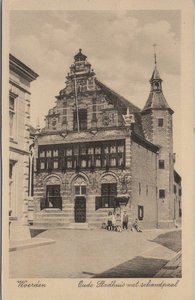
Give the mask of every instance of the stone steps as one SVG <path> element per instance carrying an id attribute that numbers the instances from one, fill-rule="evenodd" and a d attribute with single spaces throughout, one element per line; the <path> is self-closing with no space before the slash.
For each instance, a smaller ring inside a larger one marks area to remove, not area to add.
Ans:
<path id="1" fill-rule="evenodd" d="M 49 217 L 46 218 L 47 217 L 40 219 L 42 218 L 39 218 L 34 220 L 34 224 L 35 222 L 48 223 L 62 223 L 67 222 L 70 220 L 67 218 L 63 218 L 59 217 L 55 218 Z"/>
<path id="2" fill-rule="evenodd" d="M 89 228 L 89 224 L 87 223 L 70 223 L 68 227 L 70 229 L 75 229 L 84 230 L 88 230 Z"/>
<path id="3" fill-rule="evenodd" d="M 101 228 L 102 224 L 103 223 L 107 222 L 108 213 L 111 209 L 107 208 L 101 209 L 94 211 L 94 204 L 92 208 L 87 207 L 87 216 L 86 214 L 87 223 L 72 223 L 74 218 L 74 210 L 73 206 L 66 207 L 66 208 L 62 210 L 53 208 L 48 208 L 36 213 L 33 225 L 33 228 L 44 229 L 61 228 L 78 229 Z"/>
<path id="4" fill-rule="evenodd" d="M 39 219 L 50 218 L 56 219 L 54 218 L 65 218 L 73 213 L 61 213 L 45 214 L 39 214 L 39 213 L 35 215 L 35 219 Z"/>
<path id="5" fill-rule="evenodd" d="M 36 222 L 34 222 L 32 227 L 31 225 L 32 230 L 33 229 L 46 229 L 61 228 L 68 228 L 69 224 L 69 221 L 68 223 L 66 222 L 67 223 L 59 222 L 51 223 L 38 221 Z"/>

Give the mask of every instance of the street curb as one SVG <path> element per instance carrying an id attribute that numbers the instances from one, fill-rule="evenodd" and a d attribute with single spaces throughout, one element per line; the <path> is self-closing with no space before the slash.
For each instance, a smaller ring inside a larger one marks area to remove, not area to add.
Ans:
<path id="1" fill-rule="evenodd" d="M 181 276 L 175 276 L 176 272 L 180 267 L 181 270 L 181 265 L 178 264 L 178 262 L 175 266 L 174 264 L 177 259 L 177 258 L 181 257 L 182 253 L 181 249 L 180 251 L 175 254 L 171 260 L 166 264 L 156 273 L 154 277 L 157 278 L 169 278 L 176 277 L 174 278 L 183 277 Z M 171 276 L 167 276 L 167 270 L 173 271 L 172 272 Z M 181 264 L 181 261 L 180 262 Z"/>
<path id="2" fill-rule="evenodd" d="M 32 248 L 36 247 L 41 246 L 47 245 L 55 243 L 55 240 L 49 239 L 39 239 L 35 241 L 33 238 L 31 243 L 25 243 L 25 240 L 24 243 L 20 245 L 10 246 L 9 248 L 9 252 L 12 252 L 13 251 L 25 249 Z"/>

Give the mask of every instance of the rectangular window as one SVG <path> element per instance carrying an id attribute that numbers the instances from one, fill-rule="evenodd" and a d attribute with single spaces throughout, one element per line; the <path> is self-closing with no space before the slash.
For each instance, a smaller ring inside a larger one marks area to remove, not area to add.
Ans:
<path id="1" fill-rule="evenodd" d="M 118 148 L 118 153 L 123 153 L 124 151 L 124 146 L 123 145 L 119 145 Z"/>
<path id="2" fill-rule="evenodd" d="M 58 161 L 55 160 L 53 163 L 53 167 L 54 169 L 58 169 Z"/>
<path id="3" fill-rule="evenodd" d="M 124 159 L 123 155 L 119 156 L 118 154 L 118 166 L 121 167 L 124 163 Z"/>
<path id="4" fill-rule="evenodd" d="M 139 196 L 141 193 L 141 183 L 139 183 Z"/>
<path id="5" fill-rule="evenodd" d="M 101 161 L 100 157 L 96 157 L 95 160 L 95 166 L 97 167 L 101 167 Z"/>
<path id="6" fill-rule="evenodd" d="M 51 150 L 47 150 L 46 153 L 46 157 L 51 157 Z"/>
<path id="7" fill-rule="evenodd" d="M 114 145 L 110 147 L 110 153 L 116 153 L 116 146 Z"/>
<path id="8" fill-rule="evenodd" d="M 86 168 L 87 164 L 87 163 L 86 159 L 81 159 L 81 166 L 82 168 Z"/>
<path id="9" fill-rule="evenodd" d="M 101 147 L 96 147 L 95 150 L 95 154 L 101 154 Z"/>
<path id="10" fill-rule="evenodd" d="M 120 140 L 114 141 L 105 142 L 101 141 L 97 142 L 79 143 L 64 145 L 62 144 L 53 146 L 49 145 L 47 149 L 46 146 L 39 146 L 39 158 L 44 159 L 45 157 L 45 169 L 50 169 L 50 172 L 54 167 L 54 169 L 63 168 L 73 169 L 78 167 L 81 168 L 89 168 L 93 167 L 102 168 L 106 168 L 125 167 L 125 153 L 121 152 L 118 152 L 117 145 L 122 146 L 122 142 L 124 146 L 124 141 Z M 47 163 L 51 160 L 51 164 Z M 65 163 L 61 162 L 67 162 Z"/>
<path id="11" fill-rule="evenodd" d="M 45 151 L 40 151 L 39 157 L 45 157 Z"/>
<path id="12" fill-rule="evenodd" d="M 79 154 L 79 148 L 80 147 L 76 146 L 73 148 L 74 154 L 74 155 L 78 156 Z"/>
<path id="13" fill-rule="evenodd" d="M 148 196 L 148 185 L 146 185 L 146 196 Z"/>
<path id="14" fill-rule="evenodd" d="M 15 99 L 11 97 L 10 96 L 9 103 L 9 109 L 13 110 L 14 112 L 15 104 L 14 106 L 14 101 Z"/>
<path id="15" fill-rule="evenodd" d="M 80 186 L 75 186 L 75 193 L 76 195 L 80 195 Z"/>
<path id="16" fill-rule="evenodd" d="M 114 166 L 112 167 L 116 166 L 116 158 L 111 158 L 110 161 L 110 166 Z"/>
<path id="17" fill-rule="evenodd" d="M 139 220 L 143 220 L 144 216 L 144 206 L 142 206 L 138 205 L 138 218 Z"/>
<path id="18" fill-rule="evenodd" d="M 81 154 L 82 155 L 86 155 L 86 150 L 87 150 L 86 146 L 82 146 L 80 150 Z"/>
<path id="19" fill-rule="evenodd" d="M 78 186 L 80 185 L 75 185 L 75 194 L 78 195 L 86 195 L 86 186 L 84 185 Z"/>
<path id="20" fill-rule="evenodd" d="M 109 153 L 109 148 L 110 147 L 106 146 L 104 148 L 104 153 L 107 154 Z"/>
<path id="21" fill-rule="evenodd" d="M 42 161 L 40 163 L 40 168 L 41 170 L 45 169 L 45 163 L 46 162 Z"/>
<path id="22" fill-rule="evenodd" d="M 66 116 L 63 116 L 62 121 L 62 125 L 63 125 L 67 124 L 67 120 Z"/>
<path id="23" fill-rule="evenodd" d="M 87 128 L 87 109 L 79 109 L 77 114 L 77 111 L 74 111 L 73 120 L 73 130 L 78 130 L 78 123 L 79 125 L 79 130 L 86 130 Z"/>
<path id="24" fill-rule="evenodd" d="M 67 162 L 67 168 L 70 169 L 73 167 L 72 160 L 73 159 L 68 159 Z"/>
<path id="25" fill-rule="evenodd" d="M 53 150 L 53 155 L 54 157 L 58 156 L 58 150 Z"/>
<path id="26" fill-rule="evenodd" d="M 164 199 L 165 197 L 165 190 L 164 189 L 160 189 L 159 192 L 159 197 L 160 199 Z"/>
<path id="27" fill-rule="evenodd" d="M 66 151 L 66 155 L 68 156 L 72 156 L 72 148 L 67 148 Z"/>
<path id="28" fill-rule="evenodd" d="M 10 133 L 9 131 L 10 137 L 10 138 L 15 139 L 16 139 L 17 126 L 17 122 L 16 117 L 17 119 L 16 112 L 16 98 L 12 97 L 9 97 L 9 127 Z"/>
<path id="29" fill-rule="evenodd" d="M 180 188 L 179 190 L 179 196 L 183 195 L 182 194 L 182 190 Z"/>
<path id="30" fill-rule="evenodd" d="M 101 191 L 102 203 L 102 207 L 115 207 L 115 198 L 117 195 L 117 183 L 103 183 L 101 186 Z"/>
<path id="31" fill-rule="evenodd" d="M 94 154 L 94 148 L 93 147 L 89 147 L 88 150 L 88 154 Z"/>
<path id="32" fill-rule="evenodd" d="M 177 187 L 174 183 L 174 192 L 176 195 L 177 191 Z"/>
<path id="33" fill-rule="evenodd" d="M 158 121 L 158 127 L 163 127 L 164 119 L 163 118 L 159 118 Z"/>
<path id="34" fill-rule="evenodd" d="M 81 193 L 82 195 L 86 195 L 86 186 L 84 185 L 82 186 L 81 187 Z"/>
<path id="35" fill-rule="evenodd" d="M 164 169 L 164 160 L 159 160 L 159 169 Z"/>

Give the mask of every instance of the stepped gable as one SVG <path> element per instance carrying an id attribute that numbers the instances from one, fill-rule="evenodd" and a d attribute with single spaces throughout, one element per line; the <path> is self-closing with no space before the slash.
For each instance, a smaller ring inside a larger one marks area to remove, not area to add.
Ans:
<path id="1" fill-rule="evenodd" d="M 87 88 L 79 89 L 78 94 L 83 95 L 90 93 L 96 94 L 103 93 L 107 98 L 115 107 L 119 112 L 121 116 L 127 114 L 127 108 L 129 109 L 129 113 L 134 115 L 135 122 L 132 127 L 133 132 L 147 142 L 145 138 L 142 126 L 141 109 L 113 90 L 97 79 L 95 76 L 94 70 L 91 68 L 91 64 L 87 60 L 87 56 L 82 53 L 82 49 L 79 49 L 79 51 L 74 57 L 74 63 L 70 67 L 70 71 L 66 77 L 66 86 L 59 91 L 59 95 L 56 96 L 57 100 L 69 99 L 74 96 L 75 92 L 74 80 L 76 75 L 77 81 L 77 85 L 81 84 L 86 86 L 86 80 L 92 80 L 94 83 L 94 85 L 92 84 L 91 88 L 86 90 Z M 57 108 L 59 101 L 56 106 L 50 109 L 46 118 L 55 117 L 58 113 Z M 151 81 L 155 80 L 160 78 L 159 72 L 155 69 L 152 75 Z M 151 97 L 149 97 L 148 104 L 146 104 L 146 108 L 151 107 L 152 103 L 157 101 L 152 101 L 152 97 L 157 97 L 151 91 Z M 162 95 L 158 97 L 163 97 Z M 167 100 L 164 100 L 163 103 Z"/>

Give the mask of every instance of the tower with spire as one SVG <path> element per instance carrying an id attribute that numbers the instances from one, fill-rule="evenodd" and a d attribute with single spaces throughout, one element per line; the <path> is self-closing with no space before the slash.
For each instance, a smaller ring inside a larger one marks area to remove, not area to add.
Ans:
<path id="1" fill-rule="evenodd" d="M 156 52 L 154 51 L 154 68 L 150 82 L 150 91 L 149 96 L 143 109 L 141 113 L 142 117 L 142 124 L 145 137 L 148 140 L 159 147 L 159 152 L 157 156 L 157 203 L 158 225 L 160 227 L 165 227 L 173 222 L 174 216 L 174 173 L 173 150 L 173 141 L 172 120 L 173 110 L 169 106 L 164 96 L 162 88 L 162 80 L 159 72 L 157 67 L 157 63 Z M 156 45 L 154 45 L 154 50 L 155 50 Z"/>

